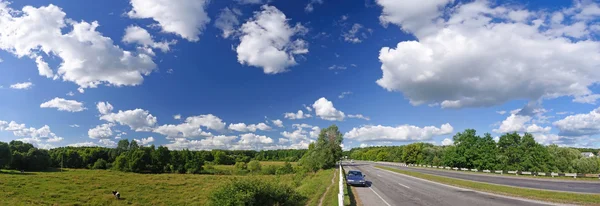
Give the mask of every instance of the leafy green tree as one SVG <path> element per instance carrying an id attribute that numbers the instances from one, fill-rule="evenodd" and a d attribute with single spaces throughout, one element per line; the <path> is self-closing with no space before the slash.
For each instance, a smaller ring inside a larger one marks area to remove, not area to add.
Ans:
<path id="1" fill-rule="evenodd" d="M 92 168 L 93 169 L 107 169 L 107 164 L 106 160 L 102 159 L 98 159 L 94 164 Z"/>
<path id="2" fill-rule="evenodd" d="M 577 173 L 590 174 L 594 173 L 598 173 L 599 169 L 598 160 L 597 162 L 596 158 L 579 158 L 581 159 L 574 160 L 573 163 L 575 169 Z"/>
<path id="3" fill-rule="evenodd" d="M 342 150 L 340 145 L 343 140 L 343 136 L 336 125 L 333 125 L 327 128 L 322 129 L 316 142 L 316 144 L 311 143 L 308 150 L 305 154 L 300 161 L 301 165 L 312 171 L 316 171 L 319 169 L 326 169 L 331 168 L 335 166 L 336 162 L 340 160 L 342 155 Z"/>
<path id="4" fill-rule="evenodd" d="M 259 161 L 257 160 L 253 160 L 249 162 L 247 168 L 248 166 L 248 170 L 252 172 L 257 172 L 261 170 L 261 165 Z"/>
<path id="5" fill-rule="evenodd" d="M 235 169 L 240 170 L 246 170 L 247 168 L 247 164 L 244 162 L 236 162 L 236 164 L 234 166 Z"/>
<path id="6" fill-rule="evenodd" d="M 11 154 L 9 144 L 8 144 L 4 142 L 0 142 L 0 169 L 7 167 L 11 161 Z"/>

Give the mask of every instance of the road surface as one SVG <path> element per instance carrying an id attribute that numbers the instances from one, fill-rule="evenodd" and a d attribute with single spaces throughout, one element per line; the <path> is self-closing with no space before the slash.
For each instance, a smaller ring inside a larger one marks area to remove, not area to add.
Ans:
<path id="1" fill-rule="evenodd" d="M 416 205 L 429 205 L 433 206 L 456 205 L 462 206 L 469 205 L 503 206 L 528 205 L 551 205 L 551 204 L 517 198 L 511 198 L 476 192 L 468 189 L 463 189 L 444 185 L 376 168 L 372 164 L 356 163 L 345 163 L 344 166 L 345 171 L 354 170 L 360 170 L 366 175 L 366 179 L 369 184 L 365 187 L 355 187 L 357 194 L 355 194 L 365 206 L 388 206 L 405 205 L 409 206 Z"/>
<path id="2" fill-rule="evenodd" d="M 600 193 L 600 182 L 592 182 L 569 180 L 536 179 L 528 178 L 517 178 L 513 175 L 506 175 L 502 176 L 479 174 L 475 173 L 451 171 L 438 169 L 428 169 L 413 167 L 395 166 L 393 165 L 365 162 L 360 163 L 385 166 L 404 170 L 449 177 L 454 178 L 475 181 L 497 184 L 520 187 L 548 190 L 584 193 Z"/>

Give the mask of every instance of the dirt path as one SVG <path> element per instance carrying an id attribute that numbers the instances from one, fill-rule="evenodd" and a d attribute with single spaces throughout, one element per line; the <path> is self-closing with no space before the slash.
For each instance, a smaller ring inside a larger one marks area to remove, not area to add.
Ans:
<path id="1" fill-rule="evenodd" d="M 334 177 L 332 178 L 330 186 L 328 186 L 325 192 L 321 198 L 320 197 L 319 204 L 317 205 L 322 206 L 324 198 L 328 195 L 327 194 L 332 186 L 333 186 L 335 182 L 335 178 L 337 177 L 337 173 L 339 173 L 339 169 L 336 169 L 334 173 Z"/>

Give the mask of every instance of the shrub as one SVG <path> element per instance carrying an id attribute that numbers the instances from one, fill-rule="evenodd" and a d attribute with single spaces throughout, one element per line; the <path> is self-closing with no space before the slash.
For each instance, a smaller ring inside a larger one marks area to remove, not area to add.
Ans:
<path id="1" fill-rule="evenodd" d="M 269 165 L 264 167 L 263 167 L 261 171 L 261 174 L 268 175 L 275 175 L 277 171 L 278 167 L 274 165 Z"/>
<path id="2" fill-rule="evenodd" d="M 292 166 L 289 162 L 285 162 L 283 167 L 278 168 L 276 172 L 276 174 L 280 175 L 283 174 L 287 174 L 294 173 L 294 170 Z"/>
<path id="3" fill-rule="evenodd" d="M 98 159 L 94 164 L 92 168 L 93 169 L 107 169 L 107 164 L 106 160 L 102 159 Z"/>
<path id="4" fill-rule="evenodd" d="M 292 188 L 286 185 L 276 184 L 272 182 L 266 182 L 263 180 L 256 178 L 250 179 L 237 179 L 216 189 L 209 197 L 209 205 L 214 206 L 235 206 L 239 205 L 254 206 L 288 205 L 292 206 L 305 204 L 306 198 L 302 196 Z"/>
<path id="5" fill-rule="evenodd" d="M 253 160 L 248 163 L 248 170 L 250 170 L 252 172 L 256 172 L 261 170 L 261 166 L 260 162 L 256 160 Z"/>
<path id="6" fill-rule="evenodd" d="M 247 168 L 247 164 L 244 162 L 236 162 L 234 168 L 237 170 L 246 170 Z"/>

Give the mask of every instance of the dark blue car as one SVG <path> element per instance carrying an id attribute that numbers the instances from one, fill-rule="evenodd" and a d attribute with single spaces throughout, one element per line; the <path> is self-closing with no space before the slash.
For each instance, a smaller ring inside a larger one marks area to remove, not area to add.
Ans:
<path id="1" fill-rule="evenodd" d="M 349 171 L 346 177 L 347 181 L 347 184 L 351 185 L 355 185 L 366 186 L 367 184 L 365 179 L 365 175 L 362 174 L 362 172 L 354 170 L 350 170 L 352 171 Z"/>

